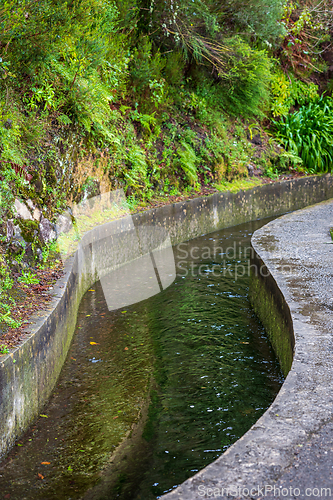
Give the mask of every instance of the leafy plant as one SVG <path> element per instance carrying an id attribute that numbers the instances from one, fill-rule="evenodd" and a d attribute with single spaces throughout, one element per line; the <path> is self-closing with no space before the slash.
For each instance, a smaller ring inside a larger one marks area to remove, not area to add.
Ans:
<path id="1" fill-rule="evenodd" d="M 186 177 L 188 181 L 191 185 L 196 185 L 198 181 L 197 169 L 196 166 L 198 159 L 192 147 L 184 141 L 182 141 L 181 144 L 182 147 L 177 150 L 178 157 L 178 161 L 180 166 L 185 173 Z"/>
<path id="2" fill-rule="evenodd" d="M 42 248 L 42 258 L 43 264 L 46 264 L 49 258 L 50 254 L 52 254 L 56 252 L 58 248 L 58 245 L 56 240 L 53 240 L 53 241 L 45 243 Z M 36 281 L 39 282 L 39 281 L 40 280 Z"/>
<path id="3" fill-rule="evenodd" d="M 11 317 L 11 310 L 10 310 L 5 313 L 6 314 L 0 313 L 0 322 L 5 322 L 9 327 L 14 328 L 18 328 L 20 327 L 22 323 L 19 321 L 18 321 Z"/>
<path id="4" fill-rule="evenodd" d="M 274 180 L 274 179 L 278 179 L 279 175 L 278 170 L 273 168 L 272 166 L 267 166 L 265 170 L 265 175 L 271 179 Z"/>
<path id="5" fill-rule="evenodd" d="M 2 344 L 1 346 L 0 344 L 0 355 L 8 354 L 10 352 L 7 346 L 6 346 Z"/>
<path id="6" fill-rule="evenodd" d="M 271 69 L 272 63 L 268 55 L 266 50 L 253 49 L 239 37 L 235 37 L 228 41 L 231 52 L 227 60 L 227 69 L 220 75 L 225 92 L 224 99 L 224 103 L 230 113 L 234 115 L 251 116 L 262 116 L 265 109 L 269 101 L 269 87 L 271 80 Z"/>
<path id="7" fill-rule="evenodd" d="M 277 133 L 285 148 L 303 161 L 304 167 L 309 173 L 325 172 L 331 171 L 333 163 L 333 100 L 329 97 L 321 96 L 317 101 L 301 107 L 300 109 L 292 114 L 282 117 L 280 121 L 273 121 Z"/>
<path id="8" fill-rule="evenodd" d="M 145 155 L 143 150 L 139 146 L 134 146 L 131 150 L 127 152 L 127 163 L 129 168 L 124 174 L 125 179 L 127 186 L 135 190 L 139 189 L 146 188 L 149 184 L 147 176 L 147 164 Z"/>
<path id="9" fill-rule="evenodd" d="M 290 108 L 296 104 L 303 105 L 311 102 L 315 102 L 318 98 L 318 86 L 312 82 L 306 83 L 296 79 L 293 75 L 287 75 L 281 71 L 276 71 L 273 75 L 271 85 L 272 96 L 271 103 L 271 109 L 273 116 L 284 116 L 289 112 Z"/>
<path id="10" fill-rule="evenodd" d="M 20 277 L 19 276 L 18 281 L 27 284 L 37 284 L 39 283 L 39 279 L 36 276 L 38 275 L 34 274 L 29 270 L 30 271 L 22 271 L 22 273 Z"/>

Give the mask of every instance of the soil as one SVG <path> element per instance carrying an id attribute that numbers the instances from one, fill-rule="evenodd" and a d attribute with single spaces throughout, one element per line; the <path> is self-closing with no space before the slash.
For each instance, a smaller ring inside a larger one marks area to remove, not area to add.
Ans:
<path id="1" fill-rule="evenodd" d="M 3 328 L 3 332 L 0 336 L 0 347 L 4 346 L 10 349 L 15 347 L 25 338 L 29 324 L 31 324 L 31 317 L 38 311 L 44 310 L 51 299 L 50 292 L 56 282 L 63 274 L 63 267 L 61 261 L 50 268 L 40 269 L 36 268 L 31 270 L 39 280 L 39 284 L 25 284 L 18 281 L 20 273 L 14 273 L 12 276 L 14 280 L 13 290 L 15 291 L 15 305 L 12 309 L 11 318 L 22 323 L 19 328 Z"/>

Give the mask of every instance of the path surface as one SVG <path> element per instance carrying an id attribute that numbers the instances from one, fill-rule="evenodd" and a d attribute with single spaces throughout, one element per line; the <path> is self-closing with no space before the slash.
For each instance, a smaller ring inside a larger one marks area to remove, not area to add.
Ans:
<path id="1" fill-rule="evenodd" d="M 205 498 L 333 498 L 333 292 L 333 246 L 329 231 L 333 224 L 333 200 L 283 216 L 271 222 L 256 232 L 252 240 L 255 250 L 267 266 L 289 305 L 295 333 L 295 351 L 293 365 L 280 392 L 272 405 L 250 430 L 217 460 L 173 491 L 163 496 L 163 500 L 194 500 Z"/>
<path id="2" fill-rule="evenodd" d="M 274 490 L 266 495 L 267 498 L 275 498 L 279 496 L 277 489 L 281 491 L 280 496 L 287 490 L 289 499 L 300 498 L 328 498 L 333 497 L 333 420 L 323 426 L 320 430 L 310 436 L 309 440 L 300 447 L 299 453 L 295 452 L 294 459 L 292 463 L 279 478 L 275 484 L 275 497 Z"/>

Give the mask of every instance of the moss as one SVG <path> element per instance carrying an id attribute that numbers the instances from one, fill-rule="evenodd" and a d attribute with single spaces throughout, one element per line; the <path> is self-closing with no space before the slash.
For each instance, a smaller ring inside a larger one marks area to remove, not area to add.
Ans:
<path id="1" fill-rule="evenodd" d="M 280 291 L 271 275 L 266 278 L 255 272 L 253 267 L 251 267 L 252 272 L 250 284 L 249 297 L 255 312 L 263 324 L 279 361 L 283 373 L 285 377 L 290 370 L 293 359 L 293 339 L 292 322 L 289 309 Z M 255 264 L 256 268 L 264 268 Z M 265 271 L 264 275 L 268 275 Z"/>
<path id="2" fill-rule="evenodd" d="M 158 394 L 156 390 L 152 390 L 150 397 L 150 403 L 148 411 L 148 418 L 145 427 L 143 431 L 142 436 L 148 442 L 152 440 L 155 434 L 156 423 L 158 419 L 160 412 L 160 402 Z"/>
<path id="3" fill-rule="evenodd" d="M 22 236 L 26 242 L 31 243 L 35 240 L 37 234 L 38 234 L 39 226 L 37 221 L 17 219 L 16 223 L 17 222 L 21 230 Z M 36 230 L 38 232 L 36 233 L 35 232 Z"/>
<path id="4" fill-rule="evenodd" d="M 241 190 L 246 190 L 251 189 L 262 184 L 262 179 L 259 179 L 254 177 L 252 178 L 248 178 L 237 180 L 230 182 L 222 182 L 214 186 L 220 191 L 224 191 L 237 192 Z"/>

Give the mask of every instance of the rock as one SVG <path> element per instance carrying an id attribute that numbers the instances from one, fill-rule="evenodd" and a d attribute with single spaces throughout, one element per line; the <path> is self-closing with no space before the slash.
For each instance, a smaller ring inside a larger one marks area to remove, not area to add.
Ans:
<path id="1" fill-rule="evenodd" d="M 4 122 L 3 126 L 7 129 L 7 130 L 12 128 L 12 120 L 8 119 Z"/>
<path id="2" fill-rule="evenodd" d="M 32 220 L 32 217 L 30 212 L 26 205 L 24 203 L 17 199 L 15 199 L 14 206 L 14 211 L 15 211 L 17 216 L 20 217 L 25 220 Z"/>
<path id="3" fill-rule="evenodd" d="M 43 257 L 42 252 L 40 248 L 37 248 L 36 251 L 37 256 L 40 262 L 43 262 Z"/>
<path id="4" fill-rule="evenodd" d="M 251 178 L 254 174 L 255 167 L 253 165 L 249 164 L 247 166 L 248 174 Z"/>
<path id="5" fill-rule="evenodd" d="M 6 242 L 9 242 L 14 236 L 15 227 L 12 220 L 10 219 L 6 221 Z"/>
<path id="6" fill-rule="evenodd" d="M 28 199 L 26 202 L 26 203 L 31 210 L 32 210 L 36 207 L 35 206 L 32 201 L 33 200 Z"/>
<path id="7" fill-rule="evenodd" d="M 39 222 L 41 220 L 42 212 L 37 208 L 35 208 L 33 214 L 33 218 L 37 221 Z"/>
<path id="8" fill-rule="evenodd" d="M 6 227 L 7 231 L 6 241 L 7 243 L 11 243 L 15 248 L 20 248 L 25 247 L 25 242 L 23 237 L 22 236 L 20 227 L 18 225 L 14 225 L 13 220 L 9 219 L 6 223 Z"/>
<path id="9" fill-rule="evenodd" d="M 251 141 L 253 144 L 261 146 L 262 144 L 262 142 L 260 134 L 255 134 L 257 135 L 254 135 Z"/>
<path id="10" fill-rule="evenodd" d="M 52 240 L 56 238 L 56 233 L 54 229 L 54 225 L 47 219 L 42 216 L 41 219 L 39 226 L 39 233 L 41 238 L 44 243 L 47 243 Z"/>
<path id="11" fill-rule="evenodd" d="M 56 232 L 58 237 L 60 233 L 66 233 L 70 230 L 72 226 L 72 222 L 71 218 L 69 214 L 65 212 L 58 217 L 56 225 Z"/>

